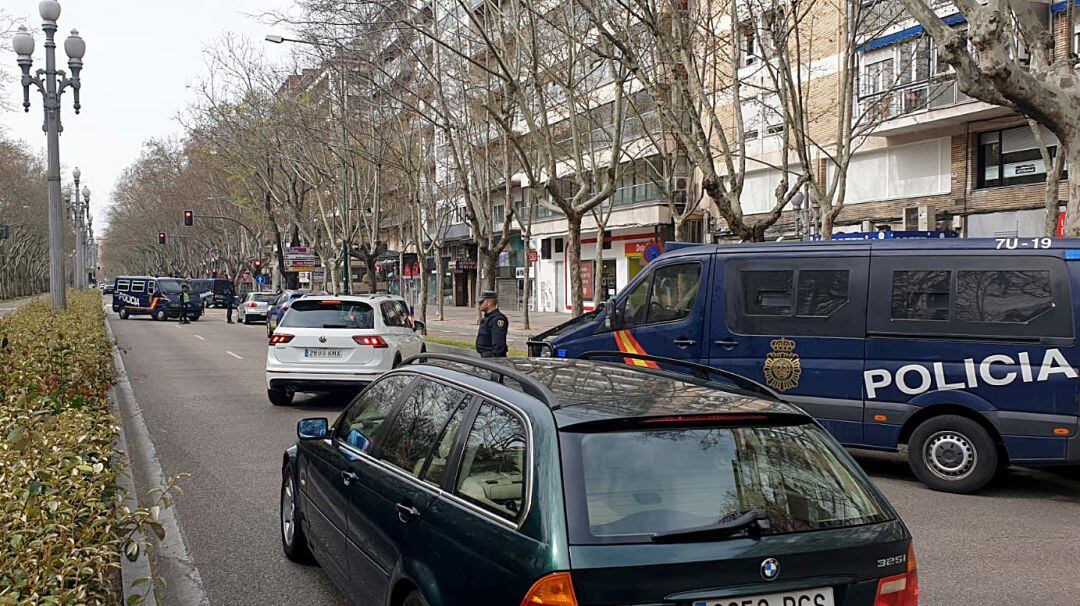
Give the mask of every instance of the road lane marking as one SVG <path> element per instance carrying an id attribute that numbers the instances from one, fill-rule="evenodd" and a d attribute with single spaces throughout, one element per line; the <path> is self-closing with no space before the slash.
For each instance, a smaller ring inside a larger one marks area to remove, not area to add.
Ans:
<path id="1" fill-rule="evenodd" d="M 205 338 L 199 335 L 194 335 L 197 339 L 205 341 Z"/>
<path id="2" fill-rule="evenodd" d="M 238 359 L 242 360 L 243 359 L 241 356 L 234 353 L 230 351 L 226 351 L 226 353 L 235 358 Z"/>

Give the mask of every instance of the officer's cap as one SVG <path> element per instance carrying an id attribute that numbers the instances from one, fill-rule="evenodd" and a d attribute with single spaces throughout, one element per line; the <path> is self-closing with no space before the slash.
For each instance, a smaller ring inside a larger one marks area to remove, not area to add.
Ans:
<path id="1" fill-rule="evenodd" d="M 480 296 L 481 301 L 492 299 L 490 300 L 497 300 L 497 296 L 496 292 L 492 291 L 483 291 Z"/>

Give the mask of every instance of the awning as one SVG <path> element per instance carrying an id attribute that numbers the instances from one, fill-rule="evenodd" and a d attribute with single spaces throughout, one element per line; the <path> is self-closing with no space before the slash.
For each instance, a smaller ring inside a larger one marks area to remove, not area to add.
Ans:
<path id="1" fill-rule="evenodd" d="M 1051 8 L 1051 12 L 1056 14 L 1061 13 L 1065 11 L 1067 6 L 1067 2 L 1065 0 L 1052 4 Z M 1078 6 L 1080 4 L 1080 0 L 1076 0 Z"/>
<path id="2" fill-rule="evenodd" d="M 893 45 L 903 41 L 917 37 L 923 34 L 925 30 L 921 25 L 918 25 L 878 38 L 868 41 L 858 48 L 858 52 L 866 52 Z M 950 26 L 957 25 L 966 21 L 966 19 L 962 13 L 956 13 L 942 18 L 943 23 Z"/>

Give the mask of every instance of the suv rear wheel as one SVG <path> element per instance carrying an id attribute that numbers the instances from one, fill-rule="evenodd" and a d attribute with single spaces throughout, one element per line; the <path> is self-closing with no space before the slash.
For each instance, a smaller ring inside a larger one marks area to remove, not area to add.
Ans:
<path id="1" fill-rule="evenodd" d="M 918 426 L 912 434 L 908 446 L 909 464 L 917 478 L 931 488 L 939 491 L 964 494 L 978 491 L 987 485 L 999 469 L 999 456 L 997 448 L 989 432 L 974 420 L 959 415 L 941 415 L 927 420 Z"/>
<path id="2" fill-rule="evenodd" d="M 288 406 L 292 404 L 294 393 L 292 390 L 288 389 L 268 388 L 267 392 L 268 398 L 271 403 L 276 406 Z"/>

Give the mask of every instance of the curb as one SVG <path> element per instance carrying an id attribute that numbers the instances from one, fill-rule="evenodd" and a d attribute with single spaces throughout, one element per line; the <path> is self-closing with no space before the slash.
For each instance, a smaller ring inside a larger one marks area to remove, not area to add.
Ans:
<path id="1" fill-rule="evenodd" d="M 121 421 L 118 425 L 118 431 L 114 446 L 120 468 L 117 483 L 123 491 L 119 503 L 131 510 L 138 507 L 134 482 L 130 471 L 131 465 L 125 432 Z M 138 558 L 133 562 L 121 553 L 121 580 L 123 591 L 122 596 L 125 605 L 133 595 L 143 595 L 133 587 L 133 583 L 140 578 L 153 578 L 149 560 L 144 550 L 140 550 Z M 121 414 L 118 398 L 114 388 L 109 388 L 112 413 L 120 420 Z M 143 603 L 148 606 L 157 606 L 155 595 L 151 590 L 145 597 Z M 137 540 L 147 539 L 140 532 Z"/>
<path id="2" fill-rule="evenodd" d="M 106 315 L 103 319 L 109 339 L 114 342 L 112 357 L 117 376 L 110 394 L 121 426 L 117 442 L 128 465 L 119 482 L 126 492 L 124 503 L 130 506 L 138 503 L 133 474 L 136 458 L 148 483 L 153 486 L 164 486 L 166 481 L 138 403 L 136 399 L 113 332 Z M 174 504 L 160 511 L 159 520 L 165 530 L 165 538 L 154 543 L 157 547 L 155 562 L 158 576 L 165 578 L 168 583 L 165 590 L 175 603 L 196 606 L 209 606 L 210 602 L 205 592 L 199 571 L 195 566 L 185 542 Z M 137 579 L 150 576 L 151 569 L 147 555 L 142 552 L 134 564 L 121 555 L 122 565 L 121 572 L 125 604 L 129 596 L 139 593 L 129 585 Z M 144 603 L 158 606 L 152 591 Z M 129 430 L 132 440 L 130 448 L 127 440 Z"/>

